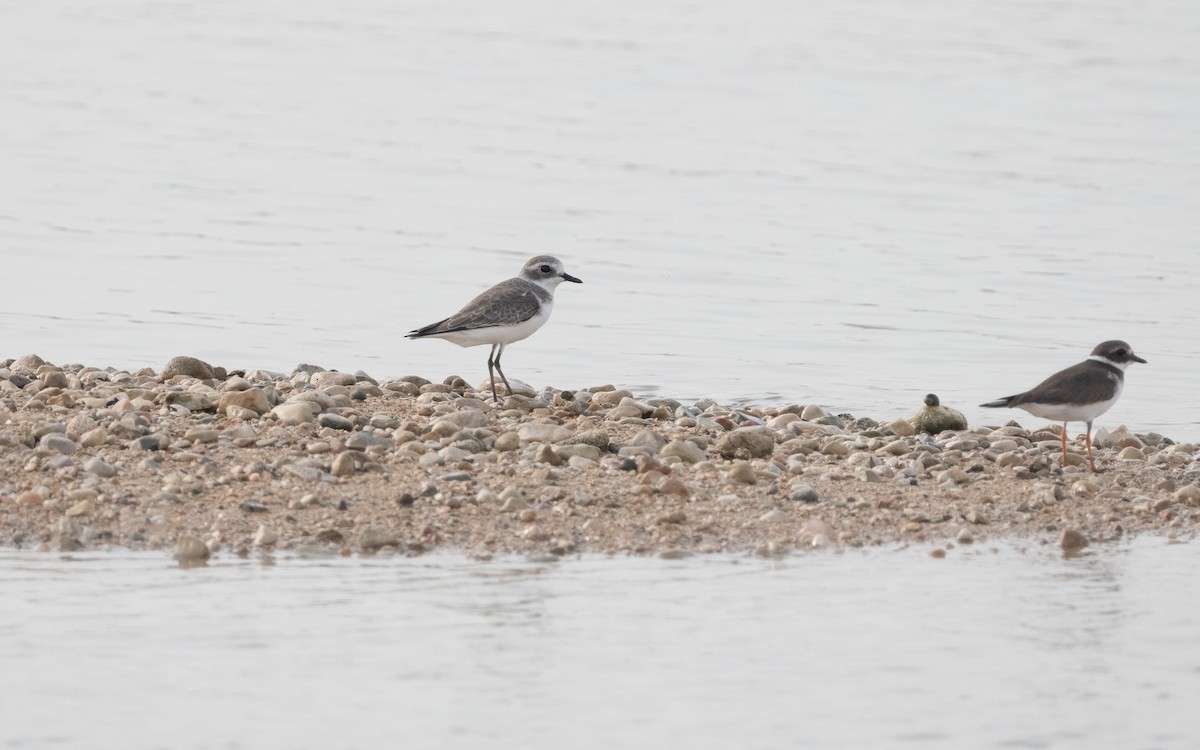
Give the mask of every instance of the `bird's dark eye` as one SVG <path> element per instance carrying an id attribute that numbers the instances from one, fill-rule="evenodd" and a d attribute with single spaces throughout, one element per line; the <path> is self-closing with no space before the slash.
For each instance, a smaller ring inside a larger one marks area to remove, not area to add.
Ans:
<path id="1" fill-rule="evenodd" d="M 1117 357 L 1124 357 L 1127 355 L 1127 351 L 1123 348 L 1119 348 L 1114 352 Z"/>
<path id="2" fill-rule="evenodd" d="M 544 264 L 539 267 L 540 272 L 545 273 L 550 273 L 552 270 L 551 266 Z"/>

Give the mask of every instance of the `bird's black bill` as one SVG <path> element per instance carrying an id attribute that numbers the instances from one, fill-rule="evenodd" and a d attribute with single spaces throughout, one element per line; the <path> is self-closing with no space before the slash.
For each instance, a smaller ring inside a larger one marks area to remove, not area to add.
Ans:
<path id="1" fill-rule="evenodd" d="M 1135 355 L 1131 355 L 1132 362 L 1133 361 L 1139 363 L 1147 363 L 1147 360 Z"/>
<path id="2" fill-rule="evenodd" d="M 566 281 L 577 283 L 582 283 L 581 279 L 580 279 L 565 272 L 559 275 Z"/>

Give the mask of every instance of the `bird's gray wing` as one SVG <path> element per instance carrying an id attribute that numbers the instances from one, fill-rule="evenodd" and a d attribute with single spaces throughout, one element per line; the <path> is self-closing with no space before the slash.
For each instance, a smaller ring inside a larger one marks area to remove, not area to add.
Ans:
<path id="1" fill-rule="evenodd" d="M 1014 407 L 1027 403 L 1081 403 L 1087 400 L 1083 391 L 1088 377 L 1093 374 L 1095 368 L 1104 366 L 1091 361 L 1085 361 L 1054 374 L 1032 389 L 1013 398 L 1009 405 Z"/>
<path id="2" fill-rule="evenodd" d="M 539 297 L 540 288 L 520 278 L 513 278 L 499 283 L 479 295 L 451 317 L 412 332 L 411 336 L 419 336 L 500 326 L 518 325 L 536 316 L 541 308 L 542 301 Z"/>

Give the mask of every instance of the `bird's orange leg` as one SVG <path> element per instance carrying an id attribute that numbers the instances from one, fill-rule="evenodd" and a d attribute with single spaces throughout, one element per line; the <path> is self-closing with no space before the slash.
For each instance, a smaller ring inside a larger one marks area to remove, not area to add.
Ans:
<path id="1" fill-rule="evenodd" d="M 1062 459 L 1062 463 L 1065 469 L 1067 462 L 1067 423 L 1064 423 L 1061 435 Z"/>

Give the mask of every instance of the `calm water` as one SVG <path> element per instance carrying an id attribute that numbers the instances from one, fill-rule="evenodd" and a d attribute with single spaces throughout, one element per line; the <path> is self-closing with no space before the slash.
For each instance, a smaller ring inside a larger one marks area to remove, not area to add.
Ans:
<path id="1" fill-rule="evenodd" d="M 301 361 L 384 376 L 461 374 L 482 381 L 486 351 L 401 339 L 404 331 L 444 316 L 534 253 L 557 253 L 586 284 L 563 289 L 552 324 L 507 355 L 509 374 L 533 383 L 570 387 L 609 382 L 679 397 L 818 402 L 839 411 L 890 417 L 911 413 L 928 390 L 984 419 L 974 404 L 1029 387 L 1107 338 L 1126 337 L 1152 364 L 1133 370 L 1125 397 L 1101 422 L 1200 440 L 1200 405 L 1187 398 L 1200 366 L 1200 239 L 1200 5 L 1192 0 L 1099 4 L 1086 0 L 740 2 L 340 1 L 5 3 L 0 8 L 0 239 L 5 285 L 0 300 L 0 356 L 37 352 L 55 361 L 158 366 L 179 352 L 227 365 L 286 369 Z"/>
<path id="2" fill-rule="evenodd" d="M 1200 686 L 1200 570 L 1195 545 L 1144 539 L 1066 559 L 1051 546 L 962 548 L 937 561 L 921 549 L 801 555 L 777 561 L 723 557 L 682 560 L 584 558 L 549 565 L 517 560 L 473 563 L 449 555 L 412 559 L 280 559 L 273 564 L 224 558 L 205 569 L 179 570 L 164 554 L 100 553 L 73 557 L 0 551 L 0 748 L 41 748 L 687 747 L 692 748 L 1195 748 L 1200 738 L 1193 705 Z"/>

